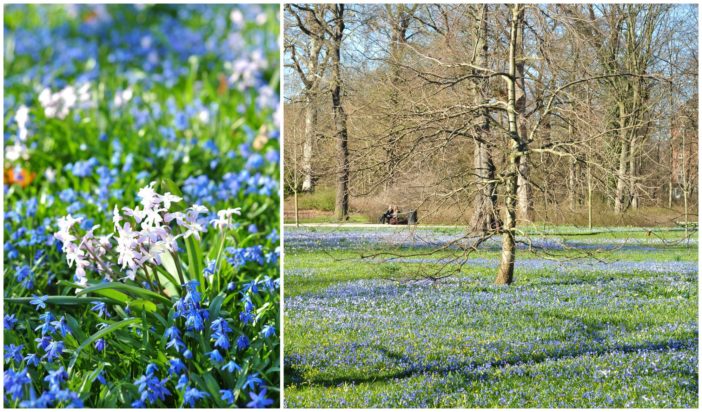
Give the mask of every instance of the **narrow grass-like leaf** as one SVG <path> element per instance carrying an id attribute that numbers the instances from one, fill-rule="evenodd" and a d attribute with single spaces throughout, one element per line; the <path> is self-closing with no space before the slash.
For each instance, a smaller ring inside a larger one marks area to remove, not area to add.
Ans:
<path id="1" fill-rule="evenodd" d="M 138 322 L 142 319 L 136 318 L 129 318 L 124 320 L 114 323 L 107 327 L 99 331 L 92 335 L 87 339 L 76 349 L 70 362 L 68 369 L 68 373 L 70 374 L 74 365 L 83 349 L 101 337 L 134 323 Z"/>

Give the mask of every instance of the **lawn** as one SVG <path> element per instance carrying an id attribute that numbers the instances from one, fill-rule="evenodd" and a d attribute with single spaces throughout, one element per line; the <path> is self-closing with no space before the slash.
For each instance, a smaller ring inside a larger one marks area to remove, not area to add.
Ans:
<path id="1" fill-rule="evenodd" d="M 534 254 L 524 246 L 518 251 L 514 285 L 507 287 L 493 285 L 498 259 L 498 240 L 487 243 L 461 266 L 453 258 L 458 251 L 433 249 L 461 236 L 460 229 L 356 228 L 285 228 L 285 402 L 288 407 L 692 407 L 698 406 L 698 330 L 697 241 L 691 238 L 689 249 L 682 240 L 684 232 L 662 229 L 598 228 L 595 235 L 578 228 L 550 228 L 550 234 L 532 233 L 534 247 L 542 248 Z M 421 277 L 442 268 L 459 271 L 435 283 Z"/>
<path id="2" fill-rule="evenodd" d="M 279 171 L 279 8 L 275 5 L 10 5 L 4 6 L 4 277 L 3 284 L 4 392 L 4 407 L 258 407 L 279 405 Z"/>

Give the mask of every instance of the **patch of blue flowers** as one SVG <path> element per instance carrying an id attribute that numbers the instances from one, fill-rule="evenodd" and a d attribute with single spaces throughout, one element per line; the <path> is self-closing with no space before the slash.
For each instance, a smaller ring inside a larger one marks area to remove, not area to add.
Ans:
<path id="1" fill-rule="evenodd" d="M 279 163 L 278 6 L 248 5 L 10 5 L 5 8 L 4 147 L 5 167 L 4 319 L 4 407 L 269 407 L 279 405 L 279 255 L 278 223 Z M 226 248 L 258 248 L 265 260 L 234 267 L 227 262 Z M 150 189 L 163 194 L 163 202 L 155 207 Z"/>

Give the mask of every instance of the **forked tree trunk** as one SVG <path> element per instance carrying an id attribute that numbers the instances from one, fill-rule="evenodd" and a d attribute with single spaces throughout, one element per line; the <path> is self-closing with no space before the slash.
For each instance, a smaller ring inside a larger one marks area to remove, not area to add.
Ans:
<path id="1" fill-rule="evenodd" d="M 476 193 L 472 218 L 470 224 L 471 232 L 484 233 L 497 230 L 501 224 L 496 204 L 497 200 L 495 177 L 495 168 L 490 149 L 486 142 L 490 137 L 490 118 L 488 109 L 484 107 L 481 110 L 481 123 L 478 131 L 479 135 L 475 142 L 474 165 L 474 172 L 478 179 L 479 189 Z M 475 63 L 481 67 L 488 67 L 488 48 L 487 39 L 488 33 L 487 4 L 478 6 L 480 19 L 477 23 L 478 32 L 476 48 L 479 52 Z M 476 105 L 486 105 L 489 101 L 489 79 L 481 79 L 477 85 Z"/>

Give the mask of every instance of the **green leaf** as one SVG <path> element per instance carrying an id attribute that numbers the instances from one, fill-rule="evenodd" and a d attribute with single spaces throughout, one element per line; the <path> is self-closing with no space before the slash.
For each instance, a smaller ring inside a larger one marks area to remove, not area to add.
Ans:
<path id="1" fill-rule="evenodd" d="M 74 354 L 69 364 L 68 371 L 69 375 L 82 350 L 89 345 L 101 337 L 134 323 L 141 321 L 141 319 L 137 318 L 130 318 L 114 323 L 107 327 L 99 331 L 92 335 L 81 344 L 74 352 Z"/>
<path id="2" fill-rule="evenodd" d="M 108 289 L 120 290 L 131 293 L 144 299 L 157 300 L 167 305 L 171 305 L 171 301 L 165 297 L 154 292 L 138 287 L 117 282 L 106 283 L 100 284 L 86 288 L 78 292 L 77 295 L 80 295 Z"/>
<path id="3" fill-rule="evenodd" d="M 219 317 L 220 311 L 222 304 L 223 303 L 226 296 L 222 293 L 219 293 L 211 302 L 209 306 L 209 309 L 210 319 L 213 320 Z"/>
<path id="4" fill-rule="evenodd" d="M 48 304 L 63 305 L 73 305 L 90 304 L 95 301 L 100 301 L 109 303 L 113 301 L 107 298 L 89 297 L 58 296 L 48 296 L 45 302 Z M 31 297 L 23 297 L 19 298 L 6 298 L 3 300 L 7 303 L 13 303 L 28 304 L 35 298 Z"/>
<path id="5" fill-rule="evenodd" d="M 132 309 L 142 310 L 146 312 L 152 313 L 156 311 L 157 307 L 153 302 L 141 299 L 137 299 L 129 302 L 129 307 Z"/>

